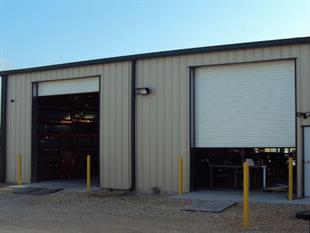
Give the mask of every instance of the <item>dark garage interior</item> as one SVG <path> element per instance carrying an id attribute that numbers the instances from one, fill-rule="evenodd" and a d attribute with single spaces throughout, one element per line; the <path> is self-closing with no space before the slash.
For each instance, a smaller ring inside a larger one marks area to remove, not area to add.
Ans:
<path id="1" fill-rule="evenodd" d="M 288 166 L 287 162 L 290 155 L 295 161 L 295 148 L 193 148 L 191 155 L 191 188 L 193 191 L 213 188 L 226 189 L 242 189 L 243 173 L 243 168 L 242 166 L 245 159 L 251 159 L 255 165 L 250 168 L 250 188 L 260 190 L 279 190 L 287 188 L 288 176 Z M 263 179 L 264 168 L 265 170 L 265 186 L 264 184 Z"/>
<path id="2" fill-rule="evenodd" d="M 94 93 L 72 94 L 49 96 L 36 97 L 36 114 L 35 121 L 36 134 L 34 135 L 36 139 L 36 181 L 59 180 L 74 180 L 85 179 L 86 175 L 86 156 L 91 154 L 91 172 L 94 179 L 98 178 L 99 164 L 99 92 Z"/>

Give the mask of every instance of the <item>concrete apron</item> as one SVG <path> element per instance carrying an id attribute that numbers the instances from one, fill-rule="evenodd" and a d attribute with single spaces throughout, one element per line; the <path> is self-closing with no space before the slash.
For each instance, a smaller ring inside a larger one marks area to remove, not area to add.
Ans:
<path id="1" fill-rule="evenodd" d="M 61 191 L 68 192 L 86 192 L 86 181 L 84 180 L 68 180 L 70 181 L 62 180 L 57 180 L 53 181 L 49 181 L 39 182 L 28 184 L 24 184 L 20 186 L 16 185 L 11 185 L 7 187 L 11 188 L 28 187 L 43 188 L 60 189 L 64 189 Z M 98 185 L 92 184 L 91 189 L 91 191 L 96 191 L 101 189 Z M 98 182 L 94 182 L 92 183 L 96 183 Z"/>
<path id="2" fill-rule="evenodd" d="M 186 193 L 180 196 L 172 196 L 172 198 L 179 199 L 195 200 L 216 201 L 230 201 L 239 203 L 243 203 L 243 194 L 241 190 L 207 190 L 203 191 L 192 192 Z M 291 204 L 310 205 L 310 198 L 296 199 L 289 201 L 287 197 L 287 193 L 273 193 L 258 191 L 250 191 L 250 196 L 249 201 L 252 203 L 260 203 L 283 204 Z"/>

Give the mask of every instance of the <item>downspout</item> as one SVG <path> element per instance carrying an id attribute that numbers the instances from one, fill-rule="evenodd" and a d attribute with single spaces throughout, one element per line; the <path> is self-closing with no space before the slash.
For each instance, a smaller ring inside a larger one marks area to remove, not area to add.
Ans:
<path id="1" fill-rule="evenodd" d="M 136 60 L 132 60 L 131 63 L 131 182 L 130 191 L 134 191 L 136 187 Z"/>
<path id="2" fill-rule="evenodd" d="M 0 140 L 0 182 L 5 182 L 6 180 L 6 132 L 7 126 L 6 122 L 7 102 L 7 75 L 2 75 L 1 78 L 1 121 Z"/>

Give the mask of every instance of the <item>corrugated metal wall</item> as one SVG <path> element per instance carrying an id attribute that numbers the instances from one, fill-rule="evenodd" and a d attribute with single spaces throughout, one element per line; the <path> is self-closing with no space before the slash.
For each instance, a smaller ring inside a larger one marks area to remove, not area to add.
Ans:
<path id="1" fill-rule="evenodd" d="M 160 188 L 164 191 L 177 191 L 177 155 L 184 156 L 184 171 L 185 191 L 189 191 L 189 166 L 190 140 L 189 136 L 190 124 L 189 97 L 190 93 L 189 84 L 189 66 L 198 66 L 239 63 L 293 58 L 297 58 L 297 111 L 310 111 L 310 44 L 293 45 L 219 52 L 149 59 L 139 60 L 137 63 L 137 87 L 150 87 L 152 92 L 150 96 L 137 96 L 137 137 L 136 141 L 137 145 L 137 190 L 149 192 L 152 186 L 156 186 Z M 302 189 L 302 130 L 301 125 L 310 124 L 310 120 L 299 119 L 297 131 L 298 141 L 297 145 L 298 153 L 298 178 L 299 182 L 298 191 L 300 195 Z"/>
<path id="2" fill-rule="evenodd" d="M 151 87 L 152 93 L 148 96 L 137 96 L 136 111 L 136 174 L 137 190 L 149 192 L 152 186 L 156 186 L 165 191 L 177 191 L 177 156 L 181 154 L 184 158 L 184 171 L 185 191 L 189 191 L 190 120 L 189 101 L 189 67 L 209 65 L 226 64 L 296 58 L 297 84 L 297 111 L 310 111 L 310 44 L 278 46 L 273 47 L 216 52 L 138 60 L 137 65 L 137 87 Z M 31 130 L 31 82 L 33 81 L 102 75 L 101 80 L 101 145 L 100 149 L 101 157 L 101 185 L 105 187 L 118 188 L 128 188 L 130 183 L 130 83 L 130 62 L 90 66 L 8 76 L 8 89 L 7 174 L 7 179 L 12 182 L 16 181 L 15 158 L 16 154 L 20 152 L 24 155 L 23 166 L 23 176 L 25 181 L 30 182 Z M 298 119 L 297 135 L 298 163 L 298 194 L 301 195 L 303 185 L 302 174 L 302 125 L 310 125 L 310 119 Z M 10 103 L 10 99 L 16 99 L 14 103 Z"/>
<path id="3" fill-rule="evenodd" d="M 8 78 L 7 126 L 7 165 L 6 176 L 8 182 L 16 182 L 16 154 L 22 153 L 22 172 L 23 182 L 31 182 L 31 148 L 32 82 L 85 77 L 100 75 L 101 86 L 100 105 L 100 156 L 101 174 L 100 181 L 102 187 L 122 189 L 129 189 L 131 182 L 131 166 L 130 162 L 131 154 L 130 134 L 131 118 L 131 67 L 130 62 L 121 62 L 117 63 L 63 69 L 31 73 L 12 75 Z M 10 102 L 13 98 L 14 102 Z"/>

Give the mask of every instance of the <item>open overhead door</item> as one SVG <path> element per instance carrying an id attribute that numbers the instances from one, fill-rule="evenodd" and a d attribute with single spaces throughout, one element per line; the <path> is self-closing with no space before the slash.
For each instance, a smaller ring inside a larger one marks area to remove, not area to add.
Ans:
<path id="1" fill-rule="evenodd" d="M 237 147 L 241 148 L 248 147 L 295 147 L 295 64 L 293 60 L 280 61 L 263 62 L 213 66 L 196 68 L 194 80 L 194 139 L 195 147 Z"/>

